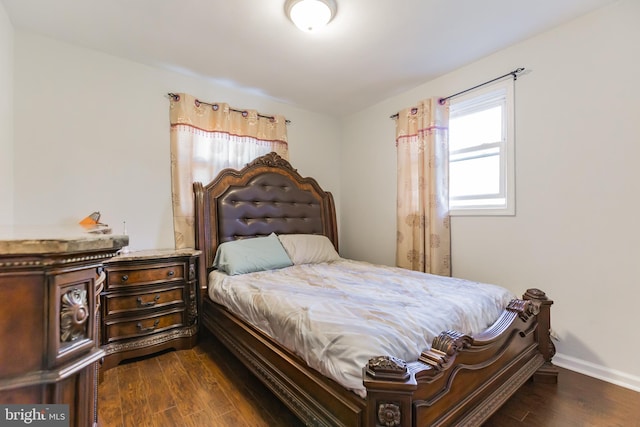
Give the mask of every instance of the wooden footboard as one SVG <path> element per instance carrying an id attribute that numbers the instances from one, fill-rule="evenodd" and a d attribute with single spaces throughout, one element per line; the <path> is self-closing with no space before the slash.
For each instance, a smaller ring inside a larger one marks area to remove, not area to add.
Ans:
<path id="1" fill-rule="evenodd" d="M 555 351 L 551 342 L 549 332 L 550 301 L 541 290 L 529 289 L 522 300 L 513 300 L 493 326 L 478 336 L 472 337 L 453 331 L 446 331 L 435 339 L 430 350 L 423 352 L 418 361 L 409 363 L 389 357 L 380 357 L 372 359 L 364 370 L 364 381 L 367 388 L 367 426 L 438 426 L 455 425 L 474 426 L 481 425 L 488 418 L 534 374 L 540 371 L 546 380 L 553 381 L 557 378 L 557 372 L 550 361 Z"/>

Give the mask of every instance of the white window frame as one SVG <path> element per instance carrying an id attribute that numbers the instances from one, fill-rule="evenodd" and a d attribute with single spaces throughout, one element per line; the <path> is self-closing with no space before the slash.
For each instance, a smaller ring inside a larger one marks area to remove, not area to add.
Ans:
<path id="1" fill-rule="evenodd" d="M 500 190 L 498 195 L 489 195 L 463 198 L 468 202 L 467 206 L 455 205 L 455 201 L 450 198 L 450 216 L 484 216 L 515 215 L 515 139 L 514 84 L 513 80 L 507 80 L 479 89 L 450 101 L 450 118 L 459 115 L 485 109 L 489 106 L 493 106 L 503 102 L 503 140 L 485 144 L 481 144 L 454 152 L 450 152 L 450 162 L 457 156 L 476 153 L 477 157 L 482 157 L 481 151 L 498 148 L 500 159 Z M 492 198 L 497 203 L 491 203 Z M 479 203 L 472 203 L 475 199 Z"/>

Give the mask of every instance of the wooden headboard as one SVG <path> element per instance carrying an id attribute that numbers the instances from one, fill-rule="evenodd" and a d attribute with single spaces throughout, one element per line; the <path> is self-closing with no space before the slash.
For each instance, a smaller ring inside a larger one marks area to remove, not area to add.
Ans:
<path id="1" fill-rule="evenodd" d="M 219 244 L 231 240 L 269 235 L 272 231 L 278 234 L 322 234 L 327 236 L 338 251 L 338 240 L 334 200 L 332 194 L 321 189 L 316 179 L 300 176 L 290 163 L 273 152 L 256 159 L 240 170 L 228 169 L 221 171 L 217 177 L 207 185 L 198 182 L 194 183 L 196 248 L 203 251 L 201 271 L 211 267 Z"/>

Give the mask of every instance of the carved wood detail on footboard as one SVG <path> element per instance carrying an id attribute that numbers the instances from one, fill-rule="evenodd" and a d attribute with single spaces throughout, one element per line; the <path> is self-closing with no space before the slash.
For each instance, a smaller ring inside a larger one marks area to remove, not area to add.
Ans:
<path id="1" fill-rule="evenodd" d="M 480 425 L 485 421 L 532 376 L 542 375 L 548 382 L 557 376 L 557 371 L 550 361 L 556 349 L 551 342 L 549 329 L 551 300 L 539 289 L 529 289 L 522 299 L 513 300 L 494 324 L 484 332 L 474 337 L 455 331 L 445 331 L 433 340 L 432 347 L 421 354 L 417 362 L 409 362 L 389 356 L 373 357 L 364 369 L 364 383 L 367 389 L 367 425 L 391 427 L 462 425 L 469 426 Z"/>
<path id="2" fill-rule="evenodd" d="M 551 336 L 550 308 L 553 303 L 546 295 L 545 292 L 535 288 L 531 288 L 524 294 L 523 299 L 538 302 L 540 312 L 538 315 L 538 327 L 536 331 L 537 335 L 536 339 L 539 345 L 539 349 L 545 361 L 543 366 L 535 373 L 534 378 L 536 381 L 544 383 L 557 383 L 558 371 L 551 361 L 556 352 L 555 346 L 552 341 Z"/>

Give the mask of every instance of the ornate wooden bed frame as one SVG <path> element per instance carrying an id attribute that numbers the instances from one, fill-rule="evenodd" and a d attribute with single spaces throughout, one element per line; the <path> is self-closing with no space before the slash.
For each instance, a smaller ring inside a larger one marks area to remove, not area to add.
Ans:
<path id="1" fill-rule="evenodd" d="M 521 299 L 512 301 L 493 326 L 474 337 L 454 331 L 445 331 L 433 341 L 431 349 L 422 353 L 418 361 L 406 362 L 388 355 L 374 355 L 362 372 L 368 396 L 363 399 L 310 368 L 297 356 L 257 329 L 243 322 L 223 307 L 211 301 L 207 293 L 207 278 L 218 244 L 229 240 L 270 234 L 305 233 L 325 234 L 338 247 L 335 207 L 331 193 L 323 191 L 314 179 L 301 177 L 289 163 L 273 152 L 257 159 L 239 171 L 228 169 L 223 171 L 209 184 L 194 183 L 196 227 L 196 247 L 202 251 L 199 273 L 201 325 L 210 331 L 307 425 L 328 426 L 401 426 L 480 425 L 506 401 L 526 381 L 533 376 L 546 382 L 557 382 L 557 371 L 550 361 L 556 351 L 550 337 L 550 307 L 553 303 L 541 290 L 529 289 Z"/>

